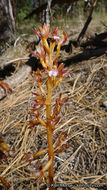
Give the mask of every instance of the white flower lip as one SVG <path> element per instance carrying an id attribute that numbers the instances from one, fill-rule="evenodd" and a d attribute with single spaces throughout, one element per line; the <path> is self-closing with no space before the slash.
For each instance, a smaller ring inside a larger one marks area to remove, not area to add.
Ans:
<path id="1" fill-rule="evenodd" d="M 60 40 L 60 38 L 61 37 L 57 36 L 52 37 L 55 39 L 53 40 Z"/>
<path id="2" fill-rule="evenodd" d="M 58 40 L 59 44 L 62 44 L 64 40 L 64 39 L 58 36 L 54 36 L 53 38 L 54 40 Z"/>
<path id="3" fill-rule="evenodd" d="M 45 34 L 45 30 L 42 30 L 41 34 L 42 33 L 43 36 Z"/>
<path id="4" fill-rule="evenodd" d="M 51 70 L 48 72 L 50 77 L 56 77 L 58 75 L 58 71 L 53 69 L 54 70 Z"/>

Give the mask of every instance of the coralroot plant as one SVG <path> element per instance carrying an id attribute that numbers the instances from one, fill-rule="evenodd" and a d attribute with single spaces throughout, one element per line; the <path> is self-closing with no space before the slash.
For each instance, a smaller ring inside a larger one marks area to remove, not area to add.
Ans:
<path id="1" fill-rule="evenodd" d="M 46 128 L 47 134 L 47 138 L 48 148 L 40 151 L 34 154 L 30 154 L 30 153 L 26 154 L 26 160 L 31 161 L 37 157 L 48 152 L 48 161 L 47 163 L 40 171 L 39 179 L 43 177 L 47 181 L 45 182 L 50 184 L 50 190 L 54 189 L 52 186 L 54 183 L 53 179 L 54 175 L 54 156 L 59 153 L 64 151 L 66 147 L 66 146 L 63 142 L 65 138 L 66 134 L 64 132 L 60 134 L 59 135 L 57 143 L 55 147 L 53 147 L 53 141 L 54 135 L 53 133 L 55 129 L 56 124 L 58 123 L 60 119 L 59 114 L 61 107 L 68 99 L 67 97 L 62 98 L 62 94 L 59 94 L 59 96 L 56 101 L 55 107 L 53 109 L 52 102 L 52 94 L 54 89 L 62 80 L 65 75 L 66 77 L 67 71 L 64 67 L 63 63 L 59 65 L 58 64 L 56 60 L 60 52 L 60 49 L 62 45 L 66 42 L 67 38 L 67 34 L 63 31 L 63 33 L 59 33 L 58 28 L 54 28 L 53 34 L 50 30 L 50 26 L 45 25 L 44 23 L 43 28 L 39 26 L 38 28 L 39 30 L 34 29 L 34 32 L 41 40 L 36 48 L 35 52 L 31 51 L 33 55 L 40 59 L 40 63 L 41 63 L 45 71 L 37 69 L 37 71 L 33 73 L 33 77 L 37 79 L 37 83 L 40 90 L 40 94 L 36 92 L 32 92 L 35 98 L 31 103 L 31 113 L 34 117 L 35 115 L 35 120 L 31 120 L 30 123 L 30 128 L 41 124 L 42 125 Z M 43 120 L 40 116 L 39 110 L 40 112 L 40 110 L 44 105 L 46 109 L 46 120 Z M 44 89 L 42 85 L 42 81 L 44 73 L 46 73 L 47 77 L 46 89 Z M 49 40 L 50 38 L 50 42 L 48 42 Z M 48 170 L 48 174 L 47 176 L 47 172 Z"/>

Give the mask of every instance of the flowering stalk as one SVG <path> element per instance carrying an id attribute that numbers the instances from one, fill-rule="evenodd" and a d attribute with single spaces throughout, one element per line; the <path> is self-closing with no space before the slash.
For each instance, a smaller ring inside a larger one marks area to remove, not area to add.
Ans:
<path id="1" fill-rule="evenodd" d="M 31 115 L 36 116 L 36 120 L 31 120 L 30 123 L 30 128 L 41 124 L 45 127 L 47 131 L 47 135 L 48 147 L 47 149 L 41 150 L 37 153 L 32 155 L 33 154 L 26 154 L 26 160 L 31 161 L 37 157 L 47 152 L 48 152 L 48 163 L 41 169 L 39 178 L 44 177 L 50 185 L 54 183 L 53 179 L 54 175 L 54 155 L 64 151 L 66 147 L 67 146 L 63 146 L 60 150 L 57 151 L 57 147 L 58 149 L 62 144 L 63 140 L 65 136 L 65 133 L 59 135 L 59 139 L 57 144 L 56 147 L 53 147 L 53 132 L 57 123 L 59 122 L 60 118 L 58 115 L 61 107 L 68 99 L 69 98 L 62 98 L 62 94 L 61 93 L 56 101 L 56 103 L 55 107 L 52 111 L 52 93 L 55 87 L 62 81 L 63 77 L 67 74 L 67 70 L 65 69 L 63 64 L 58 65 L 56 59 L 59 55 L 61 46 L 65 43 L 67 39 L 67 36 L 64 31 L 62 34 L 58 34 L 58 28 L 55 28 L 53 35 L 50 31 L 50 27 L 45 24 L 44 23 L 43 27 L 38 27 L 39 31 L 35 30 L 34 28 L 34 32 L 41 40 L 39 44 L 36 48 L 35 52 L 31 51 L 33 55 L 40 59 L 40 63 L 41 63 L 47 75 L 47 79 L 46 89 L 47 87 L 46 93 L 42 86 L 42 78 L 44 74 L 43 72 L 38 69 L 37 68 L 37 72 L 33 72 L 33 77 L 37 77 L 38 86 L 41 92 L 41 94 L 39 94 L 35 92 L 33 92 L 33 94 L 36 98 L 31 102 Z M 39 113 L 40 107 L 41 109 L 44 105 L 46 108 L 46 121 L 45 121 L 40 117 Z M 51 36 L 50 40 L 50 44 L 47 39 Z M 54 49 L 55 49 L 56 44 L 57 46 L 56 53 Z M 48 189 L 52 190 L 55 188 L 51 187 Z M 48 177 L 46 174 L 47 169 L 48 171 Z"/>
<path id="2" fill-rule="evenodd" d="M 51 160 L 52 158 L 52 162 L 49 168 L 49 180 L 50 184 L 53 184 L 53 175 L 54 177 L 53 162 L 54 153 L 53 146 L 53 141 L 52 137 L 53 131 L 51 124 L 51 105 L 52 89 L 52 81 L 51 77 L 48 76 L 47 89 L 47 93 L 48 91 L 47 95 L 45 105 L 46 103 L 46 114 L 47 122 L 46 126 L 47 128 L 47 132 L 48 148 L 48 153 L 49 157 L 48 160 Z"/>

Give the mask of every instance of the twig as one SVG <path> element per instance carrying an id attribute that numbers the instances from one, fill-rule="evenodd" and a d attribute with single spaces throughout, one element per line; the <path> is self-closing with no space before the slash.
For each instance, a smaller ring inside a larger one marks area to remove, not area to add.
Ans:
<path id="1" fill-rule="evenodd" d="M 97 2 L 97 0 L 95 0 L 95 1 L 92 6 L 91 6 L 89 15 L 87 20 L 83 28 L 78 37 L 77 42 L 78 43 L 80 43 L 84 36 L 89 24 L 90 24 L 90 23 L 92 19 L 92 14 Z"/>
<path id="2" fill-rule="evenodd" d="M 1 68 L 9 64 L 14 63 L 18 61 L 24 60 L 28 60 L 30 58 L 28 57 L 22 57 L 24 58 L 21 57 L 19 58 L 13 59 L 8 61 L 4 63 L 4 62 L 1 64 L 0 65 Z"/>

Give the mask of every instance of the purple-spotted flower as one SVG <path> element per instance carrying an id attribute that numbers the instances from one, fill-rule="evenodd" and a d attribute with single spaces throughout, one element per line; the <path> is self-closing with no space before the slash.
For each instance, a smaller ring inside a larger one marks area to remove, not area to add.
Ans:
<path id="1" fill-rule="evenodd" d="M 37 97 L 31 102 L 31 106 L 33 109 L 35 111 L 39 109 L 44 106 L 45 102 L 44 98 L 39 94 L 35 92 L 33 92 L 31 93 Z"/>
<path id="2" fill-rule="evenodd" d="M 49 71 L 48 70 L 48 75 L 51 77 L 56 77 L 58 74 L 58 70 L 57 69 L 53 69 Z"/>
<path id="3" fill-rule="evenodd" d="M 64 68 L 64 64 L 62 63 L 58 66 L 57 67 L 58 64 L 55 60 L 55 65 L 52 66 L 54 67 L 49 69 L 51 70 L 46 69 L 47 72 L 50 77 L 57 77 L 55 76 L 63 77 L 68 75 L 67 69 Z"/>
<path id="4" fill-rule="evenodd" d="M 62 46 L 67 40 L 67 36 L 65 32 L 63 30 L 63 34 L 58 34 L 58 27 L 56 28 L 55 29 L 53 33 L 52 40 L 56 42 L 58 44 Z"/>
<path id="5" fill-rule="evenodd" d="M 43 58 L 45 55 L 46 54 L 44 49 L 43 46 L 42 42 L 41 41 L 38 45 L 37 47 L 36 45 L 36 50 L 35 51 L 31 51 L 31 53 L 35 56 L 39 58 Z"/>

